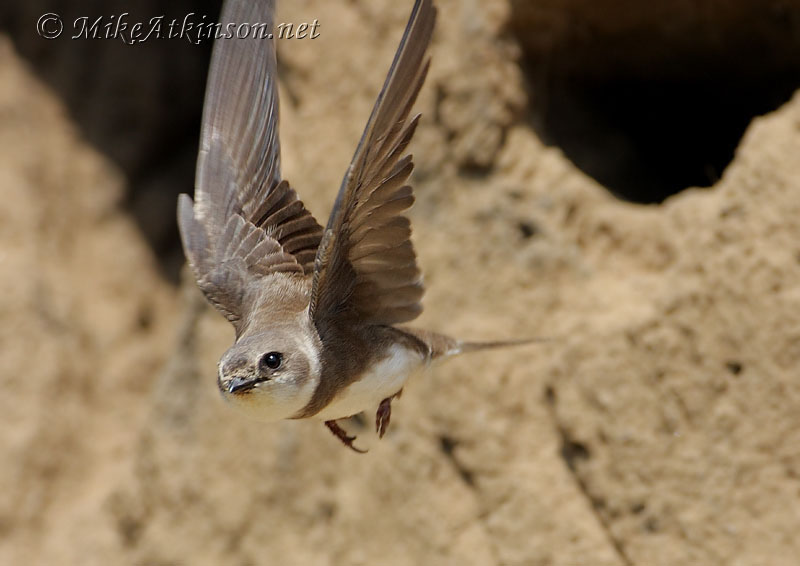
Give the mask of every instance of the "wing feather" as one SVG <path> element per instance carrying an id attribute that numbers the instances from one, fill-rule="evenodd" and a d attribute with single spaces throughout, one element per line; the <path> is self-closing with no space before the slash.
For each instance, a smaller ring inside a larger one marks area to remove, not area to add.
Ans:
<path id="1" fill-rule="evenodd" d="M 279 272 L 311 274 L 315 255 L 322 235 L 322 229 L 285 180 L 281 181 L 278 118 L 277 66 L 274 40 L 263 35 L 274 30 L 274 0 L 226 0 L 220 20 L 221 29 L 225 31 L 227 23 L 250 23 L 254 32 L 246 38 L 219 38 L 214 45 L 207 86 L 196 175 L 195 202 L 185 194 L 180 196 L 178 218 L 185 251 L 200 287 L 212 303 L 236 325 L 248 306 L 243 304 L 245 287 L 254 280 Z M 254 30 L 257 24 L 266 24 L 262 32 Z"/>
<path id="2" fill-rule="evenodd" d="M 312 289 L 311 316 L 320 327 L 333 317 L 349 313 L 365 324 L 392 324 L 412 320 L 421 312 L 422 282 L 410 236 L 410 223 L 403 214 L 414 202 L 413 191 L 406 183 L 413 168 L 412 157 L 403 155 L 417 127 L 419 115 L 409 119 L 409 114 L 427 73 L 429 62 L 426 56 L 436 17 L 436 10 L 431 0 L 417 0 L 384 85 L 380 93 L 341 187 L 316 256 Z"/>

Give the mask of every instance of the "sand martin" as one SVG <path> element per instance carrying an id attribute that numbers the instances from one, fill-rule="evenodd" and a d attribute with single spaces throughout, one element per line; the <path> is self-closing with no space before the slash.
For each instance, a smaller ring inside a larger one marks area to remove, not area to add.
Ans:
<path id="1" fill-rule="evenodd" d="M 240 411 L 263 421 L 309 418 L 320 419 L 346 445 L 360 452 L 336 420 L 375 410 L 377 434 L 382 437 L 389 422 L 392 400 L 399 396 L 408 378 L 436 359 L 474 350 L 525 342 L 469 343 L 431 332 L 399 326 L 420 315 L 423 286 L 412 243 L 407 211 L 415 199 L 408 181 L 414 163 L 406 151 L 420 116 L 408 117 L 431 62 L 426 54 L 437 14 L 431 0 L 417 0 L 385 81 L 341 185 L 326 227 L 322 229 L 280 172 L 277 71 L 274 40 L 256 37 L 217 39 L 213 49 L 203 115 L 194 202 L 185 193 L 179 197 L 178 218 L 184 250 L 202 293 L 235 326 L 236 340 L 218 363 L 218 386 L 224 398 Z M 274 29 L 274 0 L 228 0 L 222 11 L 221 30 L 228 24 L 264 22 Z"/>

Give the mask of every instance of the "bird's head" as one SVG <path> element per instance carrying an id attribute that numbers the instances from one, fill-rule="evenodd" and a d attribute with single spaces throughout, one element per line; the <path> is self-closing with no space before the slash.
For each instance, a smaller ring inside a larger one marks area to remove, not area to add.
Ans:
<path id="1" fill-rule="evenodd" d="M 319 382 L 321 345 L 317 334 L 310 322 L 299 326 L 270 328 L 256 333 L 242 335 L 221 358 L 218 367 L 218 385 L 224 399 L 241 411 L 259 420 L 270 422 L 292 417 L 308 404 Z"/>

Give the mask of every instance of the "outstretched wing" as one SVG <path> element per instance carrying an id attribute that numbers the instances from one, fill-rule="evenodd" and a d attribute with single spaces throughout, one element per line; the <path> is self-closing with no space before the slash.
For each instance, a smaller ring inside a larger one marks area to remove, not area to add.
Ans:
<path id="1" fill-rule="evenodd" d="M 277 67 L 274 40 L 266 34 L 274 32 L 274 0 L 228 0 L 223 8 L 220 31 L 223 35 L 229 27 L 235 31 L 240 23 L 250 24 L 248 37 L 217 38 L 213 50 L 207 86 L 196 175 L 195 202 L 186 194 L 179 197 L 178 221 L 185 252 L 200 287 L 208 299 L 236 326 L 243 315 L 244 292 L 248 282 L 256 278 L 279 272 L 311 273 L 322 229 L 285 180 L 281 182 L 278 125 Z"/>
<path id="2" fill-rule="evenodd" d="M 335 317 L 351 315 L 368 324 L 392 324 L 413 320 L 421 311 L 422 283 L 410 237 L 410 222 L 402 213 L 414 203 L 412 188 L 405 184 L 413 168 L 410 155 L 402 156 L 415 130 L 419 115 L 409 120 L 408 115 L 425 78 L 429 63 L 425 58 L 434 27 L 436 11 L 430 0 L 417 0 L 391 67 L 341 187 L 316 257 L 311 304 L 311 316 L 318 325 Z"/>

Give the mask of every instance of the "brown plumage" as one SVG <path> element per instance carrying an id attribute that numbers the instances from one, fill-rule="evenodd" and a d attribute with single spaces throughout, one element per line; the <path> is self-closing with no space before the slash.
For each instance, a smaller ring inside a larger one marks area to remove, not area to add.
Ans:
<path id="1" fill-rule="evenodd" d="M 195 202 L 185 194 L 179 198 L 178 221 L 187 258 L 206 298 L 235 325 L 236 341 L 219 362 L 219 387 L 226 399 L 245 412 L 263 420 L 315 417 L 324 420 L 333 433 L 353 449 L 352 441 L 334 421 L 377 407 L 376 425 L 381 437 L 389 421 L 391 400 L 398 395 L 409 376 L 435 358 L 513 343 L 471 344 L 430 332 L 392 326 L 418 317 L 424 290 L 411 239 L 410 222 L 404 214 L 415 200 L 407 182 L 414 166 L 410 155 L 404 154 L 418 124 L 419 116 L 408 117 L 431 63 L 427 55 L 437 13 L 431 0 L 416 1 L 393 62 L 336 198 L 327 226 L 324 231 L 280 174 L 278 123 L 277 65 L 273 39 L 217 39 L 213 53 L 207 89 L 196 178 Z M 266 23 L 274 31 L 274 0 L 227 0 L 220 23 Z"/>

